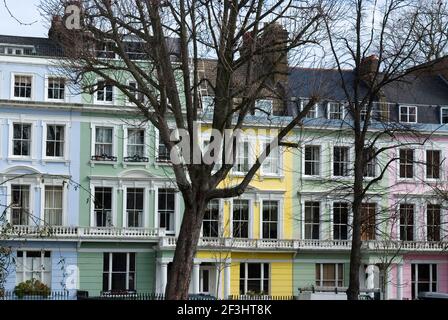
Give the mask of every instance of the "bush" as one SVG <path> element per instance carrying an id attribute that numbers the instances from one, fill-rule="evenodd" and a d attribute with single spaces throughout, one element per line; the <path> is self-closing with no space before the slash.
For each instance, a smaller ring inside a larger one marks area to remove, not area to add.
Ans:
<path id="1" fill-rule="evenodd" d="M 14 290 L 14 294 L 19 298 L 22 298 L 27 295 L 34 296 L 48 297 L 50 295 L 51 291 L 49 287 L 38 280 L 34 279 L 30 280 L 28 280 L 17 285 Z"/>

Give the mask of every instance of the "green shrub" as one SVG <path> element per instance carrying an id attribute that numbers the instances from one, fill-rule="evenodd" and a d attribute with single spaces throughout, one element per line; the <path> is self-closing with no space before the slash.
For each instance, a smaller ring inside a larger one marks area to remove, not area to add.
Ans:
<path id="1" fill-rule="evenodd" d="M 22 298 L 27 295 L 34 296 L 48 297 L 50 295 L 51 291 L 49 287 L 38 280 L 34 279 L 30 280 L 28 280 L 17 285 L 14 290 L 14 294 L 19 298 Z"/>

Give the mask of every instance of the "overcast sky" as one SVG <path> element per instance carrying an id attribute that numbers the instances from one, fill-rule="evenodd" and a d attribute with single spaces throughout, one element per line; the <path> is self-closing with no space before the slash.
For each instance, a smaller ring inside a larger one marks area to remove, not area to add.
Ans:
<path id="1" fill-rule="evenodd" d="M 23 26 L 21 25 L 11 17 L 4 5 L 4 0 L 0 0 L 0 34 L 5 35 L 31 36 L 38 37 L 46 37 L 48 31 L 44 24 L 43 19 L 40 15 L 37 7 L 41 0 L 6 0 L 6 2 L 13 15 L 21 21 L 25 23 L 30 23 L 38 21 L 30 26 Z"/>

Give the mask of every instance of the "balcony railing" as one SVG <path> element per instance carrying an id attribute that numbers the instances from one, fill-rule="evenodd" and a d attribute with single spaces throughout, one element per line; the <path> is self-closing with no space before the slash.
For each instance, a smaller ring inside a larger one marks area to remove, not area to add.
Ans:
<path id="1" fill-rule="evenodd" d="M 47 239 L 84 240 L 107 241 L 113 240 L 142 241 L 148 241 L 158 243 L 160 247 L 171 248 L 175 247 L 176 243 L 176 238 L 172 236 L 166 236 L 166 229 L 130 228 L 100 227 L 76 227 L 54 226 L 13 226 L 3 231 L 6 237 L 12 240 L 21 239 Z M 249 250 L 280 251 L 286 251 L 291 252 L 300 250 L 311 251 L 349 251 L 351 248 L 351 240 L 294 240 L 272 239 L 251 239 L 229 238 L 199 238 L 198 248 L 214 250 L 221 249 L 236 250 L 240 249 Z M 385 252 L 433 252 L 448 251 L 448 241 L 433 242 L 421 241 L 363 241 L 362 246 L 362 250 Z"/>
<path id="2" fill-rule="evenodd" d="M 12 226 L 11 228 L 6 230 L 6 235 L 12 239 L 19 238 L 36 238 L 49 239 L 47 238 L 66 239 L 70 240 L 73 239 L 110 240 L 153 240 L 157 240 L 165 235 L 165 229 L 131 228 L 98 227 L 76 227 L 54 226 Z"/>

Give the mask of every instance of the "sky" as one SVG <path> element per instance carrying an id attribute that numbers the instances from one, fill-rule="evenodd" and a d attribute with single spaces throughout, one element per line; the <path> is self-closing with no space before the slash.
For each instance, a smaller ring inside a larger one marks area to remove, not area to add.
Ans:
<path id="1" fill-rule="evenodd" d="M 44 24 L 44 19 L 41 17 L 37 7 L 41 0 L 0 0 L 0 34 L 3 35 L 29 36 L 38 37 L 46 37 L 48 32 L 47 28 Z M 4 5 L 4 1 L 6 1 L 8 7 L 15 17 L 23 23 L 29 23 L 36 22 L 31 25 L 22 25 L 11 17 Z"/>

